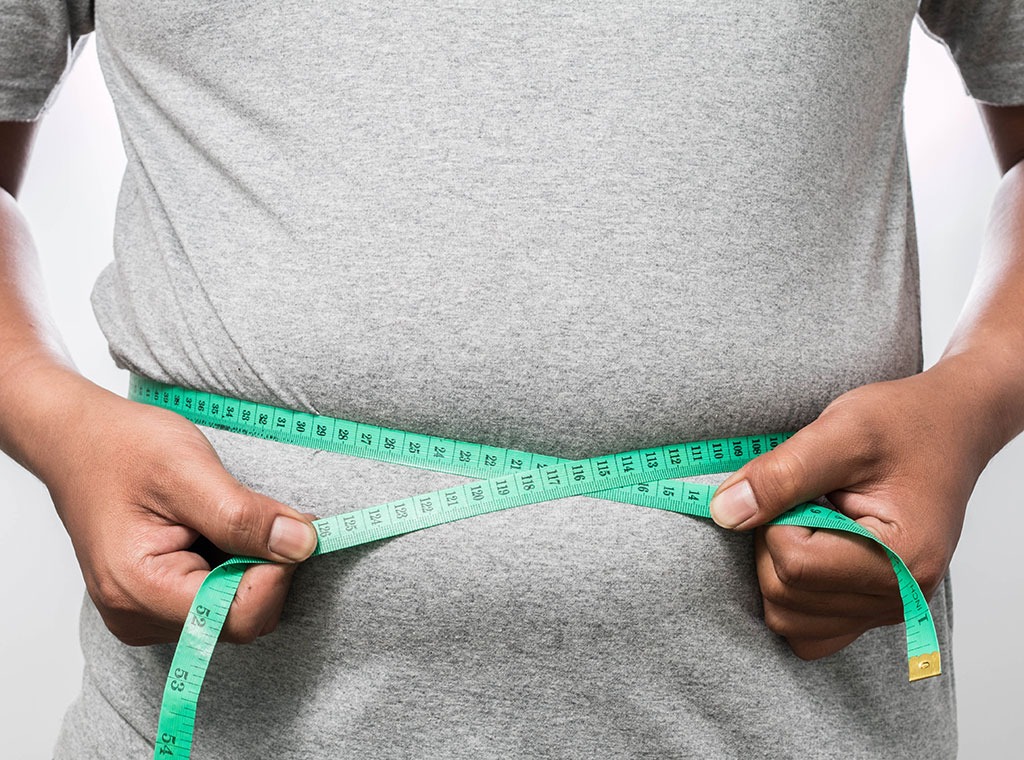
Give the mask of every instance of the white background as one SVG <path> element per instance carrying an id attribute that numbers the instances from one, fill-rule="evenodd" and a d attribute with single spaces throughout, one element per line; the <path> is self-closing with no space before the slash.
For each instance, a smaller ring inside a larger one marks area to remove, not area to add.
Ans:
<path id="1" fill-rule="evenodd" d="M 90 41 L 44 120 L 22 197 L 44 264 L 49 293 L 61 330 L 81 371 L 100 384 L 123 394 L 127 376 L 114 368 L 90 309 L 87 295 L 101 267 L 109 261 L 116 193 L 125 162 L 118 129 Z M 82 663 L 76 630 L 83 585 L 71 546 L 41 484 L 0 453 L 0 516 L 4 521 L 0 569 L 0 654 L 4 658 L 0 691 L 0 724 L 4 757 L 30 760 L 49 757 L 64 710 L 79 689 Z M 907 134 L 919 230 L 926 367 L 937 359 L 958 316 L 974 270 L 986 215 L 999 177 L 973 102 L 964 94 L 958 74 L 945 49 L 915 28 L 906 104 Z M 1024 647 L 1017 642 L 1024 573 L 1018 555 L 1024 520 L 1014 479 L 1024 468 L 1024 436 L 1003 449 L 982 476 L 970 504 L 965 530 L 953 566 L 955 609 L 954 646 L 962 757 L 1010 757 L 1017 746 L 1024 666 Z"/>

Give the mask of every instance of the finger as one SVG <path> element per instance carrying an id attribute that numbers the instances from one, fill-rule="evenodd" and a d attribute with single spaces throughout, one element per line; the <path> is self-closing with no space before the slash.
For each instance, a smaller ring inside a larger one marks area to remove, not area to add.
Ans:
<path id="1" fill-rule="evenodd" d="M 836 653 L 856 640 L 863 632 L 824 640 L 818 639 L 787 638 L 787 642 L 795 654 L 803 660 L 816 660 Z"/>
<path id="2" fill-rule="evenodd" d="M 227 619 L 221 635 L 221 640 L 232 643 L 249 643 L 274 628 L 279 620 L 291 580 L 297 565 L 261 564 L 246 569 L 228 613 Z"/>
<path id="3" fill-rule="evenodd" d="M 143 623 L 137 615 L 133 616 L 131 630 L 117 632 L 120 639 L 123 632 L 135 644 L 177 641 L 189 614 L 200 586 L 209 574 L 210 567 L 198 554 L 182 551 L 148 559 L 148 582 L 145 586 L 145 597 L 135 601 L 148 615 Z M 247 568 L 243 574 L 220 635 L 221 640 L 233 643 L 248 643 L 277 625 L 296 564 L 260 564 Z"/>
<path id="4" fill-rule="evenodd" d="M 881 546 L 869 539 L 853 534 L 827 530 L 813 530 L 797 526 L 771 525 L 763 529 L 764 546 L 770 555 L 778 579 L 787 586 L 806 591 L 865 594 L 893 597 L 899 594 L 899 586 L 891 563 Z"/>
<path id="5" fill-rule="evenodd" d="M 809 639 L 828 639 L 852 635 L 858 635 L 872 626 L 871 621 L 858 617 L 854 618 L 838 615 L 814 615 L 787 609 L 774 604 L 766 600 L 764 604 L 764 616 L 767 627 L 775 633 L 788 638 Z M 877 625 L 884 624 L 878 621 Z"/>
<path id="6" fill-rule="evenodd" d="M 191 552 L 177 551 L 161 555 L 143 555 L 136 564 L 122 570 L 115 584 L 107 583 L 97 606 L 109 630 L 125 644 L 137 646 L 177 641 L 195 595 L 210 569 L 203 558 Z"/>
<path id="7" fill-rule="evenodd" d="M 287 597 L 287 591 L 291 584 L 297 565 L 284 565 L 288 573 L 288 579 L 285 594 L 281 596 L 281 601 L 271 613 L 259 634 L 260 637 L 273 633 L 279 626 L 283 613 L 284 607 L 284 603 Z"/>
<path id="8" fill-rule="evenodd" d="M 821 418 L 800 430 L 777 447 L 758 456 L 733 473 L 718 486 L 710 505 L 712 516 L 716 523 L 726 528 L 747 529 L 763 524 L 796 505 L 861 481 L 866 477 L 869 466 L 875 459 L 870 443 L 857 425 L 847 421 L 847 416 L 836 413 L 825 419 Z"/>
<path id="9" fill-rule="evenodd" d="M 204 479 L 202 489 L 180 508 L 183 513 L 178 515 L 181 520 L 199 531 L 221 549 L 232 554 L 257 557 L 280 563 L 299 562 L 309 557 L 317 546 L 317 534 L 307 516 L 271 498 L 247 489 L 224 472 L 221 476 Z"/>
<path id="10" fill-rule="evenodd" d="M 873 618 L 894 608 L 898 601 L 886 596 L 838 591 L 809 591 L 788 585 L 780 579 L 772 555 L 765 546 L 763 536 L 759 530 L 755 540 L 755 563 L 762 595 L 765 600 L 783 608 L 818 615 L 839 615 L 856 618 Z"/>

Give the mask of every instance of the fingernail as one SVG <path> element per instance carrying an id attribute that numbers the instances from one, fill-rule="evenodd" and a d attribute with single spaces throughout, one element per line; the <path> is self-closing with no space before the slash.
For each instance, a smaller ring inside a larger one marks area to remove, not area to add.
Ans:
<path id="1" fill-rule="evenodd" d="M 309 525 L 300 521 L 281 515 L 276 518 L 272 526 L 269 541 L 269 550 L 293 561 L 301 561 L 307 558 L 313 551 L 317 544 L 317 536 L 315 530 Z"/>
<path id="2" fill-rule="evenodd" d="M 757 504 L 754 494 L 748 481 L 743 479 L 727 488 L 713 497 L 710 507 L 714 521 L 721 526 L 727 528 L 733 528 L 755 515 L 757 511 Z"/>

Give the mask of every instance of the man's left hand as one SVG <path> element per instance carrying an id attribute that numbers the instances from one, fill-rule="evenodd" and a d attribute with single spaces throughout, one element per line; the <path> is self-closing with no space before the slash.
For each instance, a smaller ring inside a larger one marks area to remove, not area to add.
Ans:
<path id="1" fill-rule="evenodd" d="M 978 477 L 994 451 L 982 415 L 975 414 L 968 400 L 978 398 L 977 379 L 964 361 L 947 361 L 910 377 L 860 386 L 838 397 L 811 423 L 771 451 L 761 454 L 721 483 L 711 506 L 715 521 L 726 528 L 755 529 L 755 557 L 767 626 L 787 640 L 796 655 L 808 661 L 836 653 L 870 628 L 903 622 L 903 611 L 896 578 L 883 548 L 865 538 L 841 532 L 765 523 L 798 504 L 825 495 L 836 508 L 868 529 L 904 560 L 929 601 L 945 574 L 961 533 L 966 506 Z"/>

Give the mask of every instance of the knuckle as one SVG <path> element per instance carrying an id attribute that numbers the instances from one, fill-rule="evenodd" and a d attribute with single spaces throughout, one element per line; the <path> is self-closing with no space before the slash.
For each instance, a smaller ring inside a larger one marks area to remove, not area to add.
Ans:
<path id="1" fill-rule="evenodd" d="M 813 661 L 821 658 L 826 655 L 815 642 L 801 641 L 789 641 L 790 648 L 798 658 L 804 661 Z"/>
<path id="2" fill-rule="evenodd" d="M 123 613 L 109 610 L 101 610 L 101 616 L 109 632 L 122 643 L 129 646 L 142 646 L 152 642 L 152 637 L 146 636 L 140 628 L 137 620 Z"/>
<path id="3" fill-rule="evenodd" d="M 108 568 L 105 572 L 91 575 L 86 584 L 90 596 L 108 630 L 122 643 L 129 646 L 143 646 L 168 641 L 154 630 L 145 601 L 145 594 L 139 595 L 143 586 L 139 585 L 144 577 L 144 571 L 141 565 L 141 558 L 125 558 L 121 566 Z"/>
<path id="4" fill-rule="evenodd" d="M 766 601 L 777 604 L 781 604 L 787 601 L 787 595 L 785 586 L 779 580 L 776 573 L 767 573 L 759 574 L 759 583 L 762 596 Z"/>
<path id="5" fill-rule="evenodd" d="M 758 483 L 752 487 L 760 490 L 762 498 L 773 504 L 786 499 L 794 484 L 802 483 L 806 481 L 807 466 L 801 454 L 796 449 L 786 452 L 780 451 L 777 456 L 771 457 L 765 461 L 759 471 Z"/>
<path id="6" fill-rule="evenodd" d="M 945 569 L 940 562 L 933 558 L 929 558 L 922 562 L 914 576 L 926 597 L 930 597 L 938 587 L 944 578 L 945 574 Z"/>
<path id="7" fill-rule="evenodd" d="M 243 544 L 249 539 L 257 525 L 257 520 L 253 511 L 249 509 L 245 500 L 237 492 L 231 492 L 221 496 L 215 507 L 215 513 L 224 536 L 231 544 Z"/>
<path id="8" fill-rule="evenodd" d="M 228 628 L 225 636 L 225 640 L 231 643 L 244 645 L 254 643 L 259 636 L 262 628 L 256 621 L 250 620 L 243 623 L 235 623 Z"/>
<path id="9" fill-rule="evenodd" d="M 783 636 L 790 634 L 790 627 L 788 618 L 783 609 L 771 604 L 765 604 L 764 617 L 766 626 L 774 633 Z"/>
<path id="10" fill-rule="evenodd" d="M 807 571 L 807 563 L 802 553 L 794 550 L 780 551 L 773 559 L 776 574 L 782 585 L 789 586 L 797 586 L 806 579 Z"/>
<path id="11" fill-rule="evenodd" d="M 103 612 L 112 616 L 120 616 L 132 613 L 135 609 L 134 601 L 119 582 L 111 575 L 102 575 L 93 579 L 89 589 L 90 596 L 97 607 Z"/>

